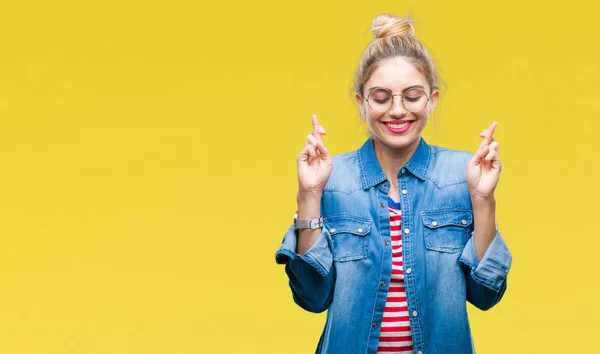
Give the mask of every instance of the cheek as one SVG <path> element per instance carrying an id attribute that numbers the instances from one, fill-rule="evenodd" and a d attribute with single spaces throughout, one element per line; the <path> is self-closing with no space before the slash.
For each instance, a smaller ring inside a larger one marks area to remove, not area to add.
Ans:
<path id="1" fill-rule="evenodd" d="M 374 112 L 371 110 L 367 110 L 366 113 L 366 119 L 369 124 L 369 125 L 376 124 L 382 117 L 385 113 L 382 113 Z"/>
<path id="2" fill-rule="evenodd" d="M 431 113 L 431 109 L 428 107 L 427 106 L 424 110 L 413 115 L 420 121 L 426 123 L 428 120 Z"/>

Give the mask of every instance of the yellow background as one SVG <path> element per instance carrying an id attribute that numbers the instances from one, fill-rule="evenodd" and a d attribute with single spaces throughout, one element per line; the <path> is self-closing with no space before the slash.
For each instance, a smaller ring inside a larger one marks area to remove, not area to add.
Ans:
<path id="1" fill-rule="evenodd" d="M 371 38 L 367 32 L 374 17 L 383 11 L 402 16 L 410 11 L 417 20 L 417 35 L 431 48 L 449 88 L 439 108 L 439 132 L 428 127 L 424 134 L 429 143 L 474 151 L 479 143 L 478 133 L 496 119 L 504 169 L 497 194 L 499 226 L 515 257 L 505 299 L 488 313 L 469 308 L 476 346 L 479 353 L 600 353 L 598 289 L 598 136 L 599 50 L 596 37 L 600 4 L 591 0 L 552 4 L 547 1 L 279 1 L 7 1 L 0 4 L 0 354 L 151 353 L 313 353 L 325 316 L 306 313 L 293 303 L 283 268 L 274 263 L 274 254 L 295 210 L 296 176 L 295 159 L 311 126 L 310 115 L 316 113 L 327 130 L 326 144 L 334 154 L 358 148 L 366 136 L 350 92 L 352 77 L 362 51 Z"/>

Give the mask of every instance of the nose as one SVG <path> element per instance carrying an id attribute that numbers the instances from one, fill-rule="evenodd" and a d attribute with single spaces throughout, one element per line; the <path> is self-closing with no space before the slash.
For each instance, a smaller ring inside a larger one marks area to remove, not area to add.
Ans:
<path id="1" fill-rule="evenodd" d="M 389 114 L 394 117 L 403 117 L 406 113 L 407 112 L 405 108 L 402 103 L 402 95 L 400 94 L 395 94 L 397 95 L 392 95 L 393 99 L 392 101 L 392 105 L 389 111 Z"/>

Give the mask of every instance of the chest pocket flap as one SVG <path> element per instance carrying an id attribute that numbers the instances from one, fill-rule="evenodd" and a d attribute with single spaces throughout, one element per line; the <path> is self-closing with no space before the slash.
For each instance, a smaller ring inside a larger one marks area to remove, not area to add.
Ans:
<path id="1" fill-rule="evenodd" d="M 338 217 L 325 218 L 324 222 L 326 228 L 330 233 L 333 249 L 333 261 L 346 261 L 363 259 L 367 258 L 367 252 L 368 240 L 366 236 L 371 232 L 371 219 L 352 216 L 340 216 Z"/>
<path id="2" fill-rule="evenodd" d="M 428 210 L 421 213 L 424 230 L 425 241 L 427 249 L 441 252 L 454 253 L 462 250 L 470 237 L 470 232 L 473 222 L 473 214 L 471 210 L 465 209 L 443 209 L 441 210 Z"/>

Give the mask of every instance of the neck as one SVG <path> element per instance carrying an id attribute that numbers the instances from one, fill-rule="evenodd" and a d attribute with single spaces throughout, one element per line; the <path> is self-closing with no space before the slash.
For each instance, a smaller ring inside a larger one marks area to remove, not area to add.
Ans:
<path id="1" fill-rule="evenodd" d="M 419 144 L 420 138 L 415 140 L 414 142 L 407 146 L 402 148 L 394 148 L 387 146 L 376 138 L 373 138 L 374 150 L 380 165 L 389 181 L 392 181 L 396 179 L 400 168 L 406 164 L 415 152 Z"/>

